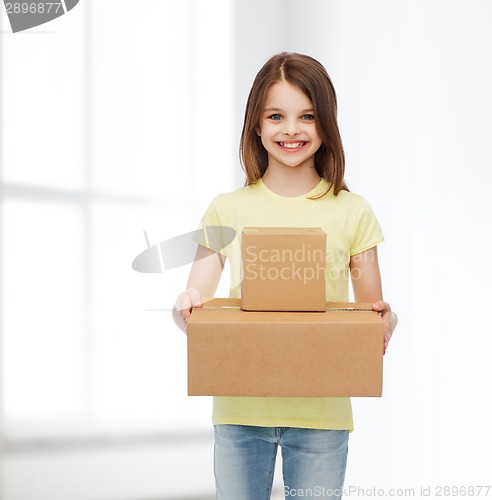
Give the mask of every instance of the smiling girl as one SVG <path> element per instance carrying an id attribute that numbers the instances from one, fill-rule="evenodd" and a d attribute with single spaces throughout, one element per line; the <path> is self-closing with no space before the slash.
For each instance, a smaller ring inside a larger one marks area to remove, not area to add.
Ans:
<path id="1" fill-rule="evenodd" d="M 373 302 L 373 309 L 381 313 L 384 325 L 384 351 L 396 326 L 397 318 L 383 298 L 376 246 L 384 240 L 379 224 L 369 204 L 360 196 L 349 192 L 344 181 L 344 155 L 337 122 L 337 104 L 335 91 L 325 68 L 310 56 L 292 53 L 282 53 L 272 57 L 257 74 L 248 99 L 240 145 L 242 164 L 246 174 L 245 186 L 233 192 L 217 195 L 206 211 L 200 223 L 205 235 L 207 226 L 233 227 L 236 231 L 236 239 L 224 248 L 208 239 L 199 240 L 197 255 L 190 272 L 186 290 L 178 296 L 173 313 L 177 325 L 184 331 L 193 307 L 200 307 L 204 297 L 214 297 L 226 259 L 229 258 L 231 273 L 230 297 L 239 298 L 240 288 L 241 230 L 248 226 L 320 227 L 327 233 L 327 270 L 326 299 L 332 301 L 348 301 L 348 276 L 351 276 L 355 301 Z M 321 496 L 334 499 L 341 499 L 346 467 L 349 433 L 354 429 L 350 398 L 215 397 L 213 413 L 215 436 L 214 466 L 218 500 L 266 500 L 270 498 L 278 445 L 282 450 L 285 496 Z"/>

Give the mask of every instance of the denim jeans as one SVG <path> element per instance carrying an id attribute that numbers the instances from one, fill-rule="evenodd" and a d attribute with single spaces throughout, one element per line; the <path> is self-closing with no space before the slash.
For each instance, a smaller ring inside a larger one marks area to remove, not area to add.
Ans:
<path id="1" fill-rule="evenodd" d="M 277 448 L 280 444 L 282 454 L 284 490 L 286 499 L 295 498 L 315 497 L 329 499 L 341 499 L 348 452 L 348 430 L 324 430 L 284 427 L 263 427 L 221 424 L 215 426 L 214 466 L 217 495 L 216 500 L 270 500 Z"/>

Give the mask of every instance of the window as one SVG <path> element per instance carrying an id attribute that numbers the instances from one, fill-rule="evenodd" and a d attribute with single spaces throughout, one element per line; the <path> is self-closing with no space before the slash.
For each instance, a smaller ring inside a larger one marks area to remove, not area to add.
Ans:
<path id="1" fill-rule="evenodd" d="M 210 426 L 210 399 L 186 397 L 186 340 L 172 322 L 170 310 L 178 293 L 186 284 L 189 265 L 159 274 L 139 274 L 131 269 L 132 260 L 147 247 L 144 230 L 151 244 L 195 229 L 206 206 L 217 192 L 232 187 L 232 163 L 236 155 L 232 130 L 232 103 L 231 2 L 151 1 L 136 7 L 134 2 L 118 0 L 92 2 L 85 0 L 69 13 L 51 22 L 47 28 L 2 37 L 2 152 L 0 178 L 1 289 L 0 294 L 2 372 L 0 393 L 4 421 L 13 425 L 59 425 L 60 421 L 110 423 L 135 426 L 184 427 Z M 221 284 L 221 293 L 227 293 L 227 269 Z"/>

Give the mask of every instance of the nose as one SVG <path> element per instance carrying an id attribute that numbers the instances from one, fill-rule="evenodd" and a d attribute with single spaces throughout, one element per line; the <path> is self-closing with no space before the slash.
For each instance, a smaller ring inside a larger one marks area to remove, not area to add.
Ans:
<path id="1" fill-rule="evenodd" d="M 294 136 L 298 134 L 300 132 L 297 120 L 287 120 L 283 123 L 285 123 L 284 133 L 288 136 Z"/>

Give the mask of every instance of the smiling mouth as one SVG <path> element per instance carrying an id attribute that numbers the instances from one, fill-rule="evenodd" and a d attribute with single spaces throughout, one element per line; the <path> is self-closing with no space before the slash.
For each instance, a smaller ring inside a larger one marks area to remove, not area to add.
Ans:
<path id="1" fill-rule="evenodd" d="M 278 143 L 281 147 L 286 149 L 290 149 L 294 150 L 295 149 L 299 149 L 303 147 L 306 143 L 305 141 L 300 141 L 296 142 L 278 142 Z"/>

